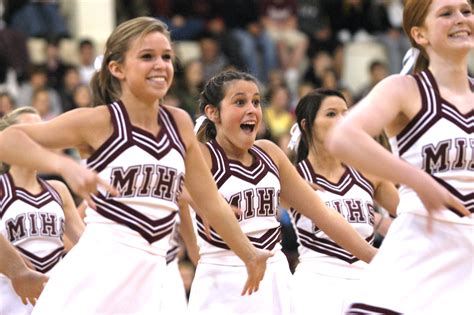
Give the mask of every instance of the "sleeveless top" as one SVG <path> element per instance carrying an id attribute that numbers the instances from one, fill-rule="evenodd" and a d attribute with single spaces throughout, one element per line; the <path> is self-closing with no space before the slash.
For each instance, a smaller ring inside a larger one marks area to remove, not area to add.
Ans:
<path id="1" fill-rule="evenodd" d="M 63 237 L 65 226 L 65 217 L 63 209 L 63 202 L 58 192 L 48 183 L 38 177 L 42 190 L 37 194 L 33 194 L 22 188 L 16 187 L 12 177 L 8 172 L 0 176 L 0 233 L 11 243 L 18 249 L 21 254 L 31 262 L 37 271 L 45 273 L 52 269 L 57 262 L 63 257 L 64 253 Z"/>
<path id="2" fill-rule="evenodd" d="M 317 190 L 315 192 L 329 208 L 339 212 L 347 221 L 368 243 L 373 244 L 374 236 L 374 188 L 371 182 L 353 168 L 347 166 L 345 172 L 336 184 L 315 172 L 309 161 L 306 159 L 297 164 L 297 171 L 307 181 L 319 185 L 324 191 Z M 301 263 L 308 262 L 316 265 L 315 272 L 328 275 L 354 279 L 360 278 L 360 274 L 367 264 L 348 252 L 333 241 L 308 218 L 299 213 L 297 209 L 289 209 L 296 232 L 299 245 L 299 259 Z"/>
<path id="3" fill-rule="evenodd" d="M 96 211 L 87 208 L 85 220 L 88 228 L 101 229 L 105 237 L 109 236 L 121 243 L 142 249 L 158 255 L 165 256 L 170 247 L 169 242 L 170 235 L 173 229 L 178 208 L 177 201 L 182 190 L 185 171 L 185 146 L 172 115 L 161 105 L 157 119 L 161 129 L 156 136 L 131 124 L 126 109 L 120 100 L 108 105 L 114 129 L 113 133 L 87 160 L 87 166 L 98 173 L 101 178 L 116 188 L 119 192 L 119 196 L 111 196 L 100 187 L 98 195 L 92 197 L 97 206 Z"/>
<path id="4" fill-rule="evenodd" d="M 252 165 L 246 166 L 238 161 L 228 159 L 224 151 L 214 139 L 207 143 L 212 159 L 212 165 L 211 172 L 216 183 L 220 194 L 224 197 L 229 204 L 241 209 L 243 213 L 237 217 L 241 228 L 255 247 L 263 249 L 274 250 L 281 249 L 280 240 L 280 224 L 277 218 L 277 209 L 279 205 L 280 185 L 279 170 L 269 155 L 264 150 L 254 145 L 248 150 L 254 159 Z M 202 220 L 197 214 L 197 227 L 200 250 L 200 262 L 207 262 L 230 265 L 244 265 L 242 262 L 215 231 L 211 229 L 211 239 L 206 236 Z"/>
<path id="5" fill-rule="evenodd" d="M 420 110 L 398 136 L 389 139 L 392 151 L 402 159 L 429 174 L 456 197 L 473 213 L 474 207 L 474 109 L 463 115 L 454 105 L 443 99 L 439 92 L 438 86 L 432 74 L 428 69 L 419 73 L 415 77 L 421 96 L 422 103 Z M 400 189 L 400 203 L 397 211 L 415 213 L 427 216 L 427 212 L 417 194 L 412 188 L 402 185 Z M 452 209 L 433 212 L 435 218 L 454 222 L 466 222 Z"/>

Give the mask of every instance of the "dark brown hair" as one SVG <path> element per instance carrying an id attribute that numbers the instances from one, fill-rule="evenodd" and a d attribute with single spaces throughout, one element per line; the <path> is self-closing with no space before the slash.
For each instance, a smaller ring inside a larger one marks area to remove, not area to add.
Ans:
<path id="1" fill-rule="evenodd" d="M 233 71 L 224 71 L 209 79 L 200 95 L 199 108 L 201 115 L 205 115 L 205 109 L 207 105 L 213 106 L 220 110 L 221 102 L 225 97 L 226 89 L 229 83 L 237 80 L 252 81 L 259 87 L 259 83 L 257 79 L 251 75 L 243 72 Z M 210 120 L 206 118 L 197 133 L 197 138 L 204 143 L 216 137 L 216 129 L 214 123 Z"/>

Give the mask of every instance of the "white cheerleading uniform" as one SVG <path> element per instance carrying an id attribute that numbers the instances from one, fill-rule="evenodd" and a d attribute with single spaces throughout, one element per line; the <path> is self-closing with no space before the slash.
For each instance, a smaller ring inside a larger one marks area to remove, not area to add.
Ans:
<path id="1" fill-rule="evenodd" d="M 33 194 L 20 187 L 16 187 L 13 179 L 8 172 L 0 176 L 0 232 L 10 243 L 16 247 L 23 257 L 30 261 L 37 271 L 48 274 L 51 269 L 60 261 L 64 254 L 64 248 L 63 239 L 65 219 L 62 200 L 57 191 L 45 181 L 39 178 L 38 180 L 43 189 L 39 194 Z M 32 304 L 24 305 L 14 290 L 9 279 L 0 273 L 0 314 L 13 314 L 18 315 L 31 313 L 33 308 Z"/>
<path id="2" fill-rule="evenodd" d="M 206 236 L 201 217 L 197 216 L 198 241 L 200 249 L 200 258 L 192 285 L 189 304 L 189 311 L 193 314 L 289 314 L 291 310 L 290 304 L 289 287 L 291 276 L 287 260 L 281 251 L 280 238 L 280 224 L 277 218 L 277 210 L 279 203 L 280 185 L 279 170 L 267 153 L 257 146 L 253 146 L 249 151 L 254 159 L 252 165 L 247 167 L 238 161 L 229 160 L 217 141 L 213 140 L 207 143 L 212 159 L 212 167 L 211 171 L 220 193 L 230 204 L 241 209 L 242 213 L 238 218 L 242 230 L 256 247 L 275 251 L 275 256 L 268 259 L 266 272 L 257 292 L 249 296 L 240 296 L 247 277 L 246 266 L 225 243 L 217 233 L 211 229 L 211 238 Z"/>
<path id="3" fill-rule="evenodd" d="M 408 186 L 401 186 L 397 218 L 393 223 L 378 253 L 369 266 L 359 289 L 348 301 L 348 314 L 472 314 L 473 310 L 470 298 L 474 289 L 473 259 L 474 247 L 474 225 L 473 214 L 469 217 L 461 217 L 452 209 L 446 209 L 433 212 L 432 233 L 427 232 L 428 213 L 415 191 Z M 392 151 L 405 161 L 430 174 L 442 185 L 462 202 L 470 211 L 474 213 L 474 109 L 464 115 L 440 95 L 436 81 L 428 69 L 415 76 L 422 97 L 422 106 L 420 111 L 398 136 L 390 139 Z"/>
<path id="4" fill-rule="evenodd" d="M 346 293 L 360 277 L 367 264 L 357 258 L 334 242 L 308 218 L 301 214 L 295 209 L 290 209 L 291 216 L 298 240 L 299 262 L 293 277 L 292 296 L 296 314 L 342 314 L 344 297 Z M 339 212 L 360 235 L 372 245 L 374 238 L 374 188 L 371 182 L 353 168 L 348 167 L 337 183 L 331 182 L 324 177 L 316 173 L 308 160 L 303 160 L 297 166 L 298 173 L 307 181 L 318 185 L 325 190 L 314 192 L 325 202 L 326 206 Z"/>
<path id="5" fill-rule="evenodd" d="M 131 125 L 125 108 L 120 101 L 108 105 L 114 130 L 112 134 L 87 161 L 87 166 L 98 173 L 101 178 L 119 190 L 119 196 L 109 196 L 103 188 L 99 188 L 99 194 L 93 198 L 97 206 L 95 210 L 88 208 L 86 212 L 86 228 L 79 242 L 69 253 L 52 275 L 35 308 L 34 314 L 160 314 L 162 291 L 166 266 L 166 254 L 170 247 L 170 237 L 178 208 L 177 201 L 182 189 L 185 167 L 184 159 L 185 147 L 171 114 L 161 105 L 157 119 L 161 129 L 157 135 L 153 135 L 146 131 Z"/>

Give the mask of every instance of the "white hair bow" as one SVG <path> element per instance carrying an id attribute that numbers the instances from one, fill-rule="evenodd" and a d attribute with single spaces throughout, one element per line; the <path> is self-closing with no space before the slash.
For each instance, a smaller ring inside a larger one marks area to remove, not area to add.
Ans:
<path id="1" fill-rule="evenodd" d="M 290 140 L 288 144 L 288 148 L 291 150 L 292 150 L 296 151 L 298 147 L 300 139 L 301 139 L 301 131 L 297 123 L 294 123 L 290 130 L 290 134 L 291 136 Z"/>
<path id="2" fill-rule="evenodd" d="M 416 48 L 412 47 L 406 53 L 403 59 L 403 66 L 401 72 L 400 70 L 400 74 L 405 75 L 409 74 L 414 66 L 415 66 L 417 59 L 420 53 L 420 50 Z"/>
<path id="3" fill-rule="evenodd" d="M 104 55 L 98 55 L 95 59 L 93 64 L 95 71 L 99 72 L 101 68 L 104 58 Z"/>
<path id="4" fill-rule="evenodd" d="M 194 133 L 197 134 L 197 133 L 204 122 L 207 118 L 205 115 L 202 115 L 200 116 L 196 119 L 194 129 Z"/>

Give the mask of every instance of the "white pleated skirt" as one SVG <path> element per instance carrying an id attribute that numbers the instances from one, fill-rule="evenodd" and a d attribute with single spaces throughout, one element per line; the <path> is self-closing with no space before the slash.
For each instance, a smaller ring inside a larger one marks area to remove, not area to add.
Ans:
<path id="1" fill-rule="evenodd" d="M 453 314 L 460 315 L 474 314 L 474 308 L 471 300 L 474 289 L 474 229 L 473 218 L 464 218 L 466 224 L 460 224 L 446 221 L 434 220 L 431 233 L 427 233 L 427 217 L 410 213 L 402 213 L 393 222 L 385 239 L 378 253 L 366 270 L 356 290 L 352 291 L 351 297 L 347 301 L 347 314 L 400 314 Z"/>
<path id="2" fill-rule="evenodd" d="M 166 261 L 164 256 L 158 255 L 117 242 L 113 238 L 101 237 L 96 232 L 86 230 L 78 243 L 56 267 L 52 273 L 49 280 L 34 309 L 32 314 L 37 315 L 114 314 L 161 314 L 161 304 L 163 297 L 164 276 L 166 271 Z"/>
<path id="3" fill-rule="evenodd" d="M 280 258 L 267 264 L 265 275 L 259 286 L 259 290 L 251 295 L 240 296 L 247 279 L 247 271 L 245 266 L 238 266 L 220 265 L 200 262 L 197 267 L 195 276 L 192 284 L 188 309 L 190 314 L 256 314 L 260 315 L 264 314 L 283 315 L 292 314 L 292 309 L 290 291 L 291 274 L 287 260 L 283 253 L 280 251 L 274 255 Z"/>

